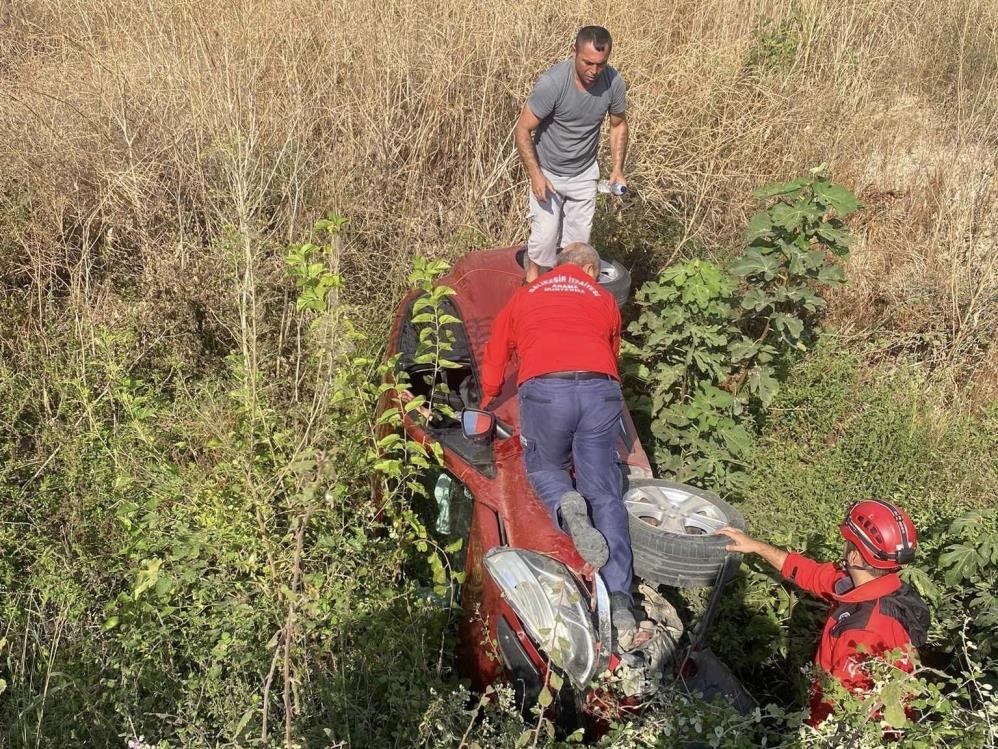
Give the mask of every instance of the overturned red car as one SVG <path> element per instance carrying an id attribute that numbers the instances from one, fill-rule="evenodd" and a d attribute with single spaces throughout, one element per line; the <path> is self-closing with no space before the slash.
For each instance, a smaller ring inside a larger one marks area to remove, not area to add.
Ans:
<path id="1" fill-rule="evenodd" d="M 413 291 L 401 303 L 389 341 L 389 355 L 396 355 L 402 402 L 420 396 L 439 408 L 429 420 L 403 408 L 403 428 L 411 439 L 441 446 L 444 466 L 432 489 L 437 510 L 431 524 L 442 540 L 463 542 L 457 561 L 467 574 L 460 592 L 459 668 L 479 691 L 500 679 L 511 683 L 524 710 L 533 706 L 552 669 L 565 685 L 556 704 L 561 712 L 573 714 L 576 723 L 606 713 L 608 703 L 627 704 L 677 679 L 708 696 L 716 694 L 747 710 L 753 701 L 723 664 L 704 647 L 705 635 L 725 582 L 739 561 L 724 549 L 728 539 L 715 532 L 725 525 L 745 527 L 739 512 L 716 496 L 697 487 L 656 479 L 625 404 L 619 427 L 617 455 L 634 552 L 635 596 L 645 636 L 641 645 L 626 651 L 616 640 L 610 621 L 609 596 L 600 576 L 579 557 L 570 538 L 555 525 L 528 481 L 522 461 L 514 358 L 506 373 L 503 390 L 489 414 L 480 410 L 479 367 L 495 316 L 523 282 L 523 246 L 468 253 L 438 283 L 455 291 L 441 300 L 450 338 L 447 367 L 438 367 L 417 355 L 426 318 L 418 299 L 427 292 Z M 664 594 L 664 587 L 714 587 L 707 610 L 695 627 L 686 627 Z M 604 262 L 599 279 L 621 304 L 629 290 L 630 276 L 618 263 Z M 605 673 L 624 675 L 625 695 L 616 695 L 596 678 Z"/>

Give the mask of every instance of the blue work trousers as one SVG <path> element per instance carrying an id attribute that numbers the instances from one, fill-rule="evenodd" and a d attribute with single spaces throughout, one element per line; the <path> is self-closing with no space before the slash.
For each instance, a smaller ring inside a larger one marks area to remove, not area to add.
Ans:
<path id="1" fill-rule="evenodd" d="M 622 592 L 630 596 L 632 573 L 632 557 L 628 525 L 628 515 L 621 496 L 620 471 L 615 450 L 617 432 L 621 427 L 623 400 L 618 381 L 601 379 L 575 380 L 535 377 L 519 386 L 521 435 L 526 472 L 533 487 L 559 527 L 559 509 L 561 497 L 573 488 L 586 499 L 594 526 L 605 536 L 609 550 L 609 559 L 601 572 L 610 592 Z M 574 464 L 576 483 L 573 487 L 569 469 Z"/>

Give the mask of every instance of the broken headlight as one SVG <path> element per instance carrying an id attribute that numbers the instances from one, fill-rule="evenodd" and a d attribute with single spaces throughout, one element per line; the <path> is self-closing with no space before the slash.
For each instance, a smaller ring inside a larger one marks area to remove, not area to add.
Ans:
<path id="1" fill-rule="evenodd" d="M 485 555 L 485 565 L 529 635 L 555 666 L 566 674 L 577 687 L 584 687 L 601 666 L 595 632 L 587 603 L 575 580 L 564 565 L 547 556 L 531 551 L 504 548 L 492 550 Z M 601 578 L 596 576 L 599 598 L 608 599 Z"/>

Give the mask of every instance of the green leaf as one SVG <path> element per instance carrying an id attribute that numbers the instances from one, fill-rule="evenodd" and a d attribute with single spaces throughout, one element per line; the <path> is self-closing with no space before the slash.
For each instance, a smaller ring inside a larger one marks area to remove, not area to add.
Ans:
<path id="1" fill-rule="evenodd" d="M 834 228 L 829 222 L 822 222 L 817 229 L 817 234 L 822 238 L 842 249 L 847 249 L 851 244 L 853 240 L 851 233 L 846 230 Z"/>
<path id="2" fill-rule="evenodd" d="M 902 700 L 903 696 L 902 684 L 898 682 L 893 682 L 886 685 L 881 691 L 880 696 L 884 706 L 884 719 L 887 723 L 896 728 L 901 728 L 906 724 L 907 720 L 904 709 Z"/>
<path id="3" fill-rule="evenodd" d="M 403 441 L 403 439 L 401 435 L 397 433 L 390 433 L 376 443 L 378 448 L 385 449 Z"/>
<path id="4" fill-rule="evenodd" d="M 545 685 L 538 696 L 538 702 L 542 708 L 547 708 L 553 703 L 553 697 L 551 691 Z"/>
<path id="5" fill-rule="evenodd" d="M 909 566 L 902 570 L 901 577 L 910 584 L 926 599 L 937 606 L 941 600 L 941 592 L 939 588 L 928 574 L 920 568 Z"/>
<path id="6" fill-rule="evenodd" d="M 799 194 L 803 188 L 811 184 L 813 178 L 804 177 L 800 177 L 789 182 L 771 184 L 753 192 L 753 197 L 760 199 L 765 199 L 776 196 L 792 194 Z"/>
<path id="7" fill-rule="evenodd" d="M 820 282 L 828 284 L 837 284 L 845 282 L 845 276 L 842 268 L 838 265 L 824 265 L 818 270 L 817 278 Z"/>
<path id="8" fill-rule="evenodd" d="M 730 271 L 737 276 L 748 276 L 762 274 L 765 280 L 770 280 L 775 276 L 778 269 L 778 264 L 776 258 L 771 256 L 763 256 L 757 248 L 751 248 L 743 255 L 735 259 L 730 266 Z"/>
<path id="9" fill-rule="evenodd" d="M 751 443 L 751 436 L 741 425 L 732 425 L 722 431 L 721 436 L 725 445 L 732 455 L 736 457 L 744 455 L 750 449 Z"/>
<path id="10" fill-rule="evenodd" d="M 978 551 L 983 559 L 993 564 L 998 564 L 998 533 L 992 533 L 983 537 L 978 544 Z"/>
<path id="11" fill-rule="evenodd" d="M 963 543 L 948 546 L 947 551 L 939 556 L 939 566 L 945 569 L 944 580 L 947 585 L 955 586 L 962 581 L 970 579 L 984 563 L 983 559 L 976 548 Z"/>
<path id="12" fill-rule="evenodd" d="M 799 339 L 803 331 L 803 323 L 798 317 L 783 313 L 778 313 L 773 315 L 772 319 L 775 327 L 784 333 L 787 338 Z"/>
<path id="13" fill-rule="evenodd" d="M 254 706 L 247 709 L 236 726 L 234 731 L 234 735 L 237 739 L 252 717 L 258 708 Z"/>
<path id="14" fill-rule="evenodd" d="M 771 302 L 770 298 L 762 289 L 756 288 L 751 288 L 745 294 L 742 299 L 741 306 L 745 309 L 757 311 L 761 311 L 767 307 Z"/>
<path id="15" fill-rule="evenodd" d="M 795 247 L 791 246 L 786 253 L 789 260 L 787 267 L 791 277 L 798 277 L 802 276 L 806 273 L 805 254 Z"/>
<path id="16" fill-rule="evenodd" d="M 853 193 L 841 186 L 831 183 L 824 179 L 817 179 L 812 187 L 815 195 L 818 200 L 836 211 L 839 216 L 845 216 L 857 210 L 861 205 Z"/>
<path id="17" fill-rule="evenodd" d="M 767 212 L 758 212 L 750 220 L 743 234 L 743 241 L 748 244 L 770 232 L 772 228 L 772 222 Z"/>
<path id="18" fill-rule="evenodd" d="M 804 255 L 804 264 L 809 271 L 814 271 L 819 269 L 827 263 L 828 261 L 826 253 L 820 250 L 811 250 Z"/>
<path id="19" fill-rule="evenodd" d="M 798 299 L 802 302 L 804 307 L 811 312 L 818 312 L 827 305 L 824 299 L 809 289 L 803 287 L 798 295 Z"/>
<path id="20" fill-rule="evenodd" d="M 977 510 L 970 510 L 955 518 L 951 523 L 949 529 L 949 534 L 963 536 L 968 534 L 973 534 L 984 519 L 983 513 Z"/>
<path id="21" fill-rule="evenodd" d="M 779 382 L 772 376 L 774 369 L 769 366 L 760 366 L 753 369 L 750 373 L 747 379 L 747 385 L 750 392 L 757 396 L 764 407 L 768 407 L 779 390 Z"/>
<path id="22" fill-rule="evenodd" d="M 732 363 L 738 363 L 755 355 L 759 350 L 759 344 L 755 341 L 744 336 L 740 339 L 729 344 L 728 349 Z"/>
<path id="23" fill-rule="evenodd" d="M 799 201 L 790 206 L 779 202 L 769 210 L 774 225 L 782 228 L 792 233 L 796 233 L 810 220 L 817 220 L 821 214 L 820 210 L 810 202 Z"/>

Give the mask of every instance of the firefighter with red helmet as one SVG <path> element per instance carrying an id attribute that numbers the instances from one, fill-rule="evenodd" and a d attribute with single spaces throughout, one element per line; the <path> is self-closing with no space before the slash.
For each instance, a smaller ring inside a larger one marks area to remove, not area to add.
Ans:
<path id="1" fill-rule="evenodd" d="M 853 503 L 839 528 L 846 544 L 842 564 L 816 562 L 796 552 L 788 552 L 752 538 L 733 527 L 719 530 L 733 541 L 726 548 L 730 551 L 758 554 L 781 572 L 783 577 L 805 590 L 827 601 L 832 607 L 824 628 L 815 661 L 821 670 L 839 681 L 848 690 L 859 693 L 868 691 L 873 683 L 863 664 L 864 660 L 898 650 L 904 655 L 894 664 L 909 673 L 914 669 L 913 652 L 925 643 L 929 621 L 928 608 L 917 592 L 898 577 L 899 567 L 913 561 L 917 545 L 917 531 L 907 514 L 892 503 L 877 498 Z M 812 691 L 810 724 L 817 725 L 829 715 L 832 706 L 823 699 L 817 678 Z"/>

